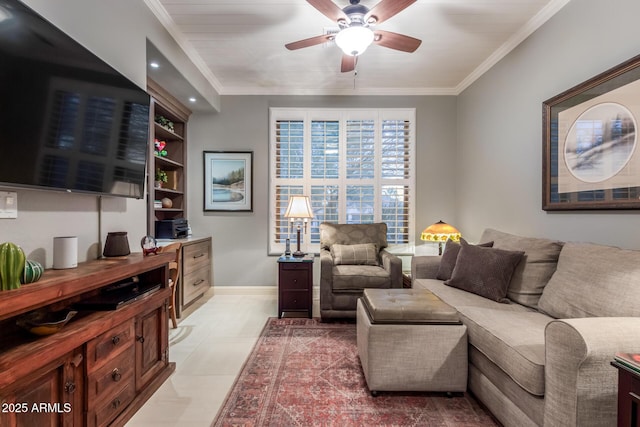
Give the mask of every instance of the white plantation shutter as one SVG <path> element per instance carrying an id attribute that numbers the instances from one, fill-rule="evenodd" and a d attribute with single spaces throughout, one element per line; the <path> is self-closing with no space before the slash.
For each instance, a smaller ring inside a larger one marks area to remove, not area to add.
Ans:
<path id="1" fill-rule="evenodd" d="M 362 223 L 385 222 L 388 228 L 387 236 L 390 246 L 412 245 L 414 233 L 415 199 L 415 109 L 294 109 L 272 108 L 270 114 L 270 182 L 269 253 L 282 254 L 287 237 L 295 241 L 295 230 L 284 216 L 290 195 L 308 195 L 314 215 L 302 240 L 309 243 L 303 250 L 311 252 L 318 252 L 320 222 L 347 223 Z"/>

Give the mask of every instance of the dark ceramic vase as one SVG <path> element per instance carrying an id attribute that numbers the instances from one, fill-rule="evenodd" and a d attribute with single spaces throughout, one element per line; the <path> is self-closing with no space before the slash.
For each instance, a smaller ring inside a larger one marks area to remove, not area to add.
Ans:
<path id="1" fill-rule="evenodd" d="M 103 256 L 108 257 L 114 257 L 125 256 L 130 254 L 130 250 L 127 236 L 127 232 L 109 232 L 107 236 L 103 252 Z"/>

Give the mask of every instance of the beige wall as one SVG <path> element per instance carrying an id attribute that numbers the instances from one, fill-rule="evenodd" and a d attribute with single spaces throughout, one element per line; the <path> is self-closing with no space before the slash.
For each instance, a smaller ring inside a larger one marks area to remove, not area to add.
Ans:
<path id="1" fill-rule="evenodd" d="M 209 115 L 193 115 L 189 123 L 189 220 L 195 235 L 213 235 L 214 275 L 215 286 L 249 286 L 276 285 L 277 267 L 276 258 L 268 255 L 268 186 L 269 176 L 268 163 L 269 107 L 330 107 L 343 108 L 366 107 L 403 107 L 416 108 L 417 130 L 417 159 L 416 242 L 420 245 L 419 232 L 433 222 L 454 217 L 454 187 L 455 171 L 452 167 L 455 160 L 455 120 L 456 98 L 449 96 L 386 97 L 314 96 L 222 96 L 222 112 Z M 202 153 L 206 150 L 254 151 L 254 196 L 252 213 L 221 213 L 203 212 Z"/>
<path id="2" fill-rule="evenodd" d="M 516 234 L 553 237 L 565 240 L 588 241 L 640 249 L 640 214 L 636 211 L 548 212 L 542 211 L 542 102 L 640 53 L 640 27 L 637 22 L 640 11 L 640 3 L 636 0 L 574 0 L 458 97 L 457 127 L 458 131 L 457 158 L 460 165 L 456 182 L 457 223 L 464 235 L 476 240 L 486 226 L 496 227 Z"/>
<path id="3" fill-rule="evenodd" d="M 157 20 L 142 0 L 24 0 L 27 4 L 141 87 L 146 89 L 146 40 L 150 39 L 189 81 L 197 89 L 208 96 L 208 100 L 214 105 L 220 102 L 215 92 Z M 22 246 L 29 257 L 51 268 L 52 260 L 53 236 L 77 235 L 79 242 L 78 256 L 80 261 L 96 258 L 101 252 L 102 245 L 108 231 L 128 231 L 131 249 L 138 252 L 140 238 L 146 234 L 146 204 L 144 200 L 103 197 L 101 201 L 95 196 L 46 191 L 18 190 L 18 219 L 0 219 L 0 242 L 10 241 Z"/>

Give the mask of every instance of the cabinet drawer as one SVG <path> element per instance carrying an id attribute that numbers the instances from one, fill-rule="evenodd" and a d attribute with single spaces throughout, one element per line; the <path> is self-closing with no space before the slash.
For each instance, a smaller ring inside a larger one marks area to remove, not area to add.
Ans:
<path id="1" fill-rule="evenodd" d="M 280 266 L 280 270 L 288 271 L 291 270 L 302 270 L 307 271 L 311 268 L 312 268 L 313 263 L 303 262 L 284 262 L 279 264 Z"/>
<path id="2" fill-rule="evenodd" d="M 284 290 L 289 289 L 299 289 L 304 290 L 308 289 L 309 285 L 309 273 L 307 269 L 303 270 L 281 270 L 280 273 L 279 282 L 280 288 Z"/>
<path id="3" fill-rule="evenodd" d="M 183 302 L 185 305 L 192 301 L 196 297 L 206 291 L 210 285 L 210 269 L 206 267 L 197 270 L 184 276 L 182 284 L 184 293 L 183 298 Z"/>
<path id="4" fill-rule="evenodd" d="M 114 396 L 107 400 L 101 400 L 97 405 L 95 409 L 87 411 L 87 424 L 91 427 L 95 426 L 98 427 L 108 425 L 114 418 L 118 416 L 127 405 L 132 401 L 135 394 L 135 384 L 131 382 L 118 389 Z"/>
<path id="5" fill-rule="evenodd" d="M 185 245 L 183 248 L 183 274 L 188 274 L 196 270 L 205 266 L 210 266 L 211 261 L 210 246 L 209 241 L 206 241 L 190 245 Z"/>
<path id="6" fill-rule="evenodd" d="M 87 390 L 88 406 L 89 410 L 95 408 L 99 403 L 113 398 L 124 384 L 128 384 L 135 385 L 135 377 L 134 373 L 135 365 L 135 345 L 130 345 L 127 349 L 95 371 L 88 376 Z"/>
<path id="7" fill-rule="evenodd" d="M 134 319 L 131 319 L 98 336 L 87 343 L 87 367 L 88 373 L 101 366 L 124 351 L 134 343 L 135 327 Z"/>
<path id="8" fill-rule="evenodd" d="M 309 308 L 309 292 L 303 291 L 280 291 L 281 307 L 285 310 L 305 310 Z"/>

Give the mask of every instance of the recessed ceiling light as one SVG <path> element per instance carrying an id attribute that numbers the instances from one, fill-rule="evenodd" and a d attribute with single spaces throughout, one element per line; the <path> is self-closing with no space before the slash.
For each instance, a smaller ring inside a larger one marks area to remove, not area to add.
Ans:
<path id="1" fill-rule="evenodd" d="M 150 67 L 154 68 L 158 68 L 161 66 L 156 62 L 152 62 L 148 65 L 150 65 Z"/>
<path id="2" fill-rule="evenodd" d="M 194 103 L 198 100 L 194 97 L 190 97 L 189 100 L 191 103 Z"/>

